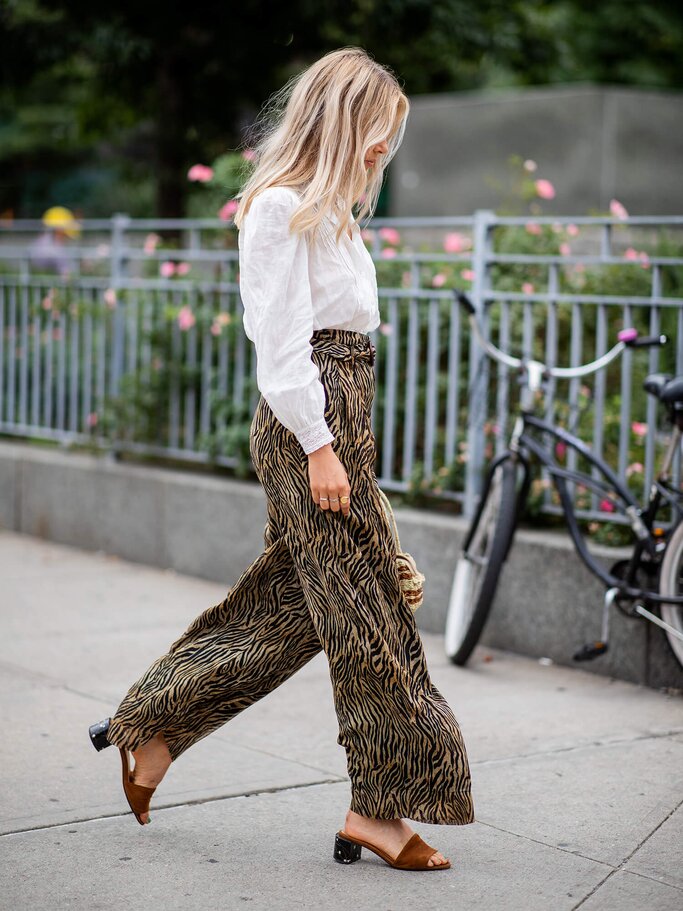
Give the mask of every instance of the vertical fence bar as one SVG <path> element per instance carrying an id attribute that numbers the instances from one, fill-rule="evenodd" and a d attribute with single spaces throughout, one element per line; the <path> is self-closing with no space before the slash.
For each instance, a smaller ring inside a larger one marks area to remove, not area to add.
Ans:
<path id="1" fill-rule="evenodd" d="M 408 303 L 407 352 L 406 388 L 404 403 L 404 409 L 402 468 L 402 480 L 406 483 L 410 483 L 415 457 L 416 431 L 417 420 L 416 416 L 419 348 L 419 318 L 418 301 L 412 297 Z"/>
<path id="2" fill-rule="evenodd" d="M 497 374 L 495 448 L 495 454 L 499 455 L 504 449 L 506 445 L 506 438 L 507 418 L 509 403 L 509 368 L 504 364 L 496 364 Z M 498 346 L 503 352 L 510 352 L 510 301 L 503 301 L 501 305 Z"/>
<path id="3" fill-rule="evenodd" d="M 632 349 L 627 347 L 622 353 L 621 357 L 620 374 L 620 416 L 619 439 L 618 474 L 625 479 L 630 447 L 630 427 L 632 380 Z M 623 328 L 632 327 L 632 307 L 627 303 L 623 309 Z"/>
<path id="4" fill-rule="evenodd" d="M 455 461 L 458 435 L 460 372 L 460 304 L 452 298 L 449 308 L 448 359 L 445 447 L 444 461 L 446 465 L 451 465 Z"/>
<path id="5" fill-rule="evenodd" d="M 31 295 L 31 299 L 33 307 L 33 335 L 32 339 L 33 347 L 32 353 L 31 400 L 31 414 L 30 421 L 34 428 L 38 428 L 41 422 L 40 407 L 41 375 L 41 322 L 40 289 L 33 287 Z M 0 388 L 0 401 L 3 394 Z"/>
<path id="6" fill-rule="evenodd" d="M 7 347 L 7 396 L 6 419 L 8 423 L 15 423 L 16 419 L 15 412 L 16 366 L 16 334 L 17 320 L 16 287 L 11 286 L 9 290 L 9 301 L 8 324 L 6 329 Z"/>
<path id="7" fill-rule="evenodd" d="M 469 397 L 466 481 L 464 503 L 464 513 L 467 518 L 472 516 L 481 490 L 484 442 L 484 429 L 488 383 L 488 366 L 486 356 L 471 332 L 469 350 Z M 472 267 L 474 273 L 471 296 L 478 318 L 486 326 L 487 322 L 485 311 L 486 292 L 488 288 L 488 264 L 493 242 L 493 225 L 495 221 L 495 213 L 485 210 L 478 210 L 474 216 Z M 479 407 L 472 407 L 473 400 L 479 403 Z"/>
<path id="8" fill-rule="evenodd" d="M 69 375 L 69 396 L 68 419 L 69 430 L 75 434 L 78 429 L 78 409 L 80 368 L 79 359 L 79 319 L 77 305 L 72 303 L 69 308 L 69 330 L 70 352 Z"/>
<path id="9" fill-rule="evenodd" d="M 398 359 L 400 339 L 400 321 L 396 298 L 390 298 L 388 304 L 388 323 L 389 333 L 386 348 L 387 355 L 385 363 L 384 386 L 385 390 L 382 441 L 382 467 L 381 471 L 383 479 L 390 481 L 393 477 L 393 469 L 395 453 L 395 424 L 397 405 L 397 391 Z"/>
<path id="10" fill-rule="evenodd" d="M 0 287 L 0 425 L 9 420 L 5 407 L 5 365 L 6 361 L 5 352 L 6 325 L 5 308 L 7 293 L 7 288 L 3 283 Z"/>
<path id="11" fill-rule="evenodd" d="M 606 378 L 604 369 L 595 373 L 594 387 L 595 393 L 594 398 L 593 451 L 596 456 L 601 457 L 603 452 Z M 606 304 L 598 304 L 596 318 L 596 332 L 595 355 L 596 359 L 605 353 L 607 346 L 607 331 Z M 592 496 L 593 509 L 597 508 L 598 504 L 597 496 L 594 492 Z M 592 466 L 591 473 L 594 478 L 600 478 L 599 472 Z"/>
<path id="12" fill-rule="evenodd" d="M 438 379 L 440 356 L 440 299 L 428 301 L 427 377 L 425 425 L 424 440 L 424 472 L 426 478 L 431 478 L 434 472 L 434 452 L 437 429 L 438 409 Z"/>
<path id="13" fill-rule="evenodd" d="M 28 330 L 29 316 L 29 303 L 28 298 L 29 290 L 26 283 L 22 282 L 20 289 L 20 308 L 21 324 L 18 353 L 19 379 L 19 401 L 18 418 L 21 425 L 26 426 L 28 422 L 28 378 L 29 356 Z"/>

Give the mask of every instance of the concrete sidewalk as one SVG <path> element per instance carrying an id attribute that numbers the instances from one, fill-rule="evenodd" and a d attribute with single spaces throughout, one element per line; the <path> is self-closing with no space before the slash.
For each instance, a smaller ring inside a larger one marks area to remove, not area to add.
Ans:
<path id="1" fill-rule="evenodd" d="M 0 671 L 3 720 L 0 861 L 2 876 L 0 907 L 25 911 L 162 908 L 166 911 L 257 909 L 346 909 L 404 911 L 461 907 L 473 911 L 543 911 L 581 908 L 587 911 L 681 911 L 683 898 L 680 852 L 683 836 L 683 700 L 673 695 L 480 647 L 468 669 L 454 668 L 444 657 L 440 637 L 423 634 L 432 674 L 460 721 L 471 761 L 477 823 L 462 827 L 415 826 L 420 833 L 452 859 L 453 869 L 435 875 L 394 871 L 369 852 L 349 868 L 332 861 L 333 834 L 343 823 L 349 792 L 324 655 L 320 655 L 284 685 L 179 758 L 155 794 L 150 827 L 140 827 L 129 812 L 121 789 L 118 750 L 95 753 L 87 737 L 87 725 L 112 713 L 128 687 L 200 611 L 224 598 L 226 586 L 8 532 L 0 532 Z"/>

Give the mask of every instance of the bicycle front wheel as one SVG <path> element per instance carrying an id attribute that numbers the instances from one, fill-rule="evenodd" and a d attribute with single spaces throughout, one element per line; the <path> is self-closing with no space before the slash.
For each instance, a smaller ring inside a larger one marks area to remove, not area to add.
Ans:
<path id="1" fill-rule="evenodd" d="M 667 546 L 661 565 L 659 590 L 661 595 L 674 595 L 679 596 L 683 594 L 683 521 L 673 532 Z M 683 607 L 679 605 L 662 603 L 661 608 L 662 619 L 683 634 Z M 680 664 L 683 666 L 683 641 L 665 630 L 671 648 Z"/>
<path id="2" fill-rule="evenodd" d="M 508 458 L 495 467 L 484 499 L 478 509 L 468 535 L 465 548 L 457 563 L 450 596 L 446 623 L 445 642 L 446 654 L 454 664 L 464 665 L 481 636 L 493 602 L 501 570 L 511 544 L 517 520 L 517 465 Z"/>

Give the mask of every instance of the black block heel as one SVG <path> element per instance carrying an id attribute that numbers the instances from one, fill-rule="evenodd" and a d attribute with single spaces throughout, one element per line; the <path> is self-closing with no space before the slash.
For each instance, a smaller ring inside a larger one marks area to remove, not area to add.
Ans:
<path id="1" fill-rule="evenodd" d="M 89 726 L 89 735 L 92 743 L 96 750 L 100 751 L 105 748 L 112 745 L 106 736 L 108 730 L 110 725 L 111 717 Z"/>
<path id="2" fill-rule="evenodd" d="M 360 859 L 361 855 L 361 846 L 344 838 L 337 834 L 335 840 L 333 856 L 335 861 L 344 864 L 350 864 Z"/>

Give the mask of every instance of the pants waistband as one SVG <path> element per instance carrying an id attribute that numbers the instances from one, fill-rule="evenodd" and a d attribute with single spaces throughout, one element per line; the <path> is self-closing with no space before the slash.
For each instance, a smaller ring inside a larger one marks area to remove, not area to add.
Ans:
<path id="1" fill-rule="evenodd" d="M 375 353 L 375 347 L 372 343 L 368 334 L 353 330 L 334 328 L 322 328 L 314 331 L 310 340 L 312 347 L 316 350 L 323 351 L 333 357 L 344 360 L 367 359 L 374 365 Z"/>

